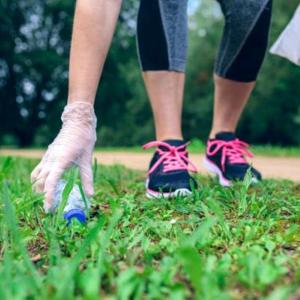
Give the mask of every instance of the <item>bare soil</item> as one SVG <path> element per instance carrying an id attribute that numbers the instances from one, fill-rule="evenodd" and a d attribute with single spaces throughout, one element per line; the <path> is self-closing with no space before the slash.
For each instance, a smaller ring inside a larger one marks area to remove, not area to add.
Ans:
<path id="1" fill-rule="evenodd" d="M 276 157 L 256 156 L 252 161 L 253 165 L 262 172 L 264 178 L 285 179 L 292 180 L 296 182 L 300 182 L 300 157 Z M 131 169 L 146 171 L 152 155 L 151 153 L 118 152 L 117 151 L 107 152 L 95 152 L 95 157 L 100 164 L 109 165 L 119 164 Z M 0 156 L 11 156 L 28 158 L 37 159 L 41 158 L 44 152 L 40 150 L 18 150 L 4 149 L 0 151 Z M 207 174 L 203 167 L 202 160 L 203 162 L 203 155 L 199 154 L 191 154 L 190 157 L 193 162 L 198 168 L 200 173 Z"/>

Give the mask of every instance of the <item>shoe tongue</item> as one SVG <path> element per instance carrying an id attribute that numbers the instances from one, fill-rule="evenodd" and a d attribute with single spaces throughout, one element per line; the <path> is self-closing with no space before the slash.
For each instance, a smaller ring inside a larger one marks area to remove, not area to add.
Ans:
<path id="1" fill-rule="evenodd" d="M 215 139 L 219 140 L 228 141 L 232 141 L 236 139 L 236 135 L 232 132 L 221 132 L 217 134 L 216 133 Z"/>
<path id="2" fill-rule="evenodd" d="M 169 145 L 177 147 L 182 145 L 186 143 L 182 140 L 165 140 L 162 142 L 169 144 Z"/>
<path id="3" fill-rule="evenodd" d="M 178 147 L 185 144 L 186 143 L 182 140 L 163 140 L 163 142 L 175 147 Z M 159 146 L 160 149 L 164 151 L 168 150 L 163 146 Z"/>

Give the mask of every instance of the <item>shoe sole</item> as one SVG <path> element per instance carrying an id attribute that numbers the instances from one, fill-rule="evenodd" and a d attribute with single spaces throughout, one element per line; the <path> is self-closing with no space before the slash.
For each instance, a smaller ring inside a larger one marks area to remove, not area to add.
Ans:
<path id="1" fill-rule="evenodd" d="M 154 191 L 148 188 L 149 182 L 149 180 L 147 179 L 145 184 L 146 190 L 146 197 L 150 199 L 167 199 L 179 197 L 186 197 L 192 194 L 193 193 L 189 190 L 184 188 L 180 189 L 175 190 L 177 191 L 171 192 L 160 192 Z"/>
<path id="2" fill-rule="evenodd" d="M 228 187 L 232 186 L 232 181 L 231 181 L 227 179 L 223 176 L 222 172 L 217 165 L 210 161 L 209 159 L 205 158 L 204 159 L 203 164 L 204 162 L 204 167 L 211 173 L 217 176 L 219 181 L 220 185 L 224 187 Z M 251 183 L 258 183 L 258 181 L 257 179 L 253 177 Z"/>

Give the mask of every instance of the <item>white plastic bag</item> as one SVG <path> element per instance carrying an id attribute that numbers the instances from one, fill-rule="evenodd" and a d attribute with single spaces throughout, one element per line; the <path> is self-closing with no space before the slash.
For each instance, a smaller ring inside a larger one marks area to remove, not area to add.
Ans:
<path id="1" fill-rule="evenodd" d="M 300 66 L 300 4 L 297 9 L 293 18 L 286 28 L 272 47 L 270 53 L 281 56 L 288 59 L 294 63 Z"/>

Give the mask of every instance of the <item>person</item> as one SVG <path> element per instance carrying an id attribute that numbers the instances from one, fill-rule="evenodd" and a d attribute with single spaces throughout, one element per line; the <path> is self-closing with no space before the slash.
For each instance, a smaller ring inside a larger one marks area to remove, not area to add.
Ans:
<path id="1" fill-rule="evenodd" d="M 181 123 L 187 54 L 188 21 L 187 14 L 187 0 L 141 0 L 138 18 L 137 35 L 139 54 L 143 76 L 154 115 L 156 134 L 156 141 L 146 144 L 144 148 L 156 147 L 156 151 L 150 163 L 147 182 L 147 197 L 172 197 L 178 195 L 189 195 L 196 183 L 188 171 L 196 172 L 196 167 L 189 161 L 187 147 L 183 139 Z M 92 154 L 96 138 L 96 118 L 93 107 L 96 92 L 121 7 L 121 0 L 77 0 L 71 48 L 68 103 L 62 115 L 62 128 L 31 176 L 36 191 L 45 193 L 45 209 L 49 208 L 56 185 L 65 170 L 74 164 L 79 167 L 84 190 L 87 196 L 93 196 Z M 271 15 L 272 0 L 219 0 L 225 19 L 225 25 L 219 53 L 216 62 L 214 78 L 215 84 L 215 98 L 213 124 L 207 146 L 206 165 L 214 172 L 219 175 L 221 184 L 228 185 L 230 181 L 243 179 L 249 167 L 254 181 L 261 178 L 260 173 L 249 165 L 245 157 L 251 155 L 247 148 L 247 144 L 236 138 L 235 133 L 238 121 L 252 91 L 266 52 Z"/>

